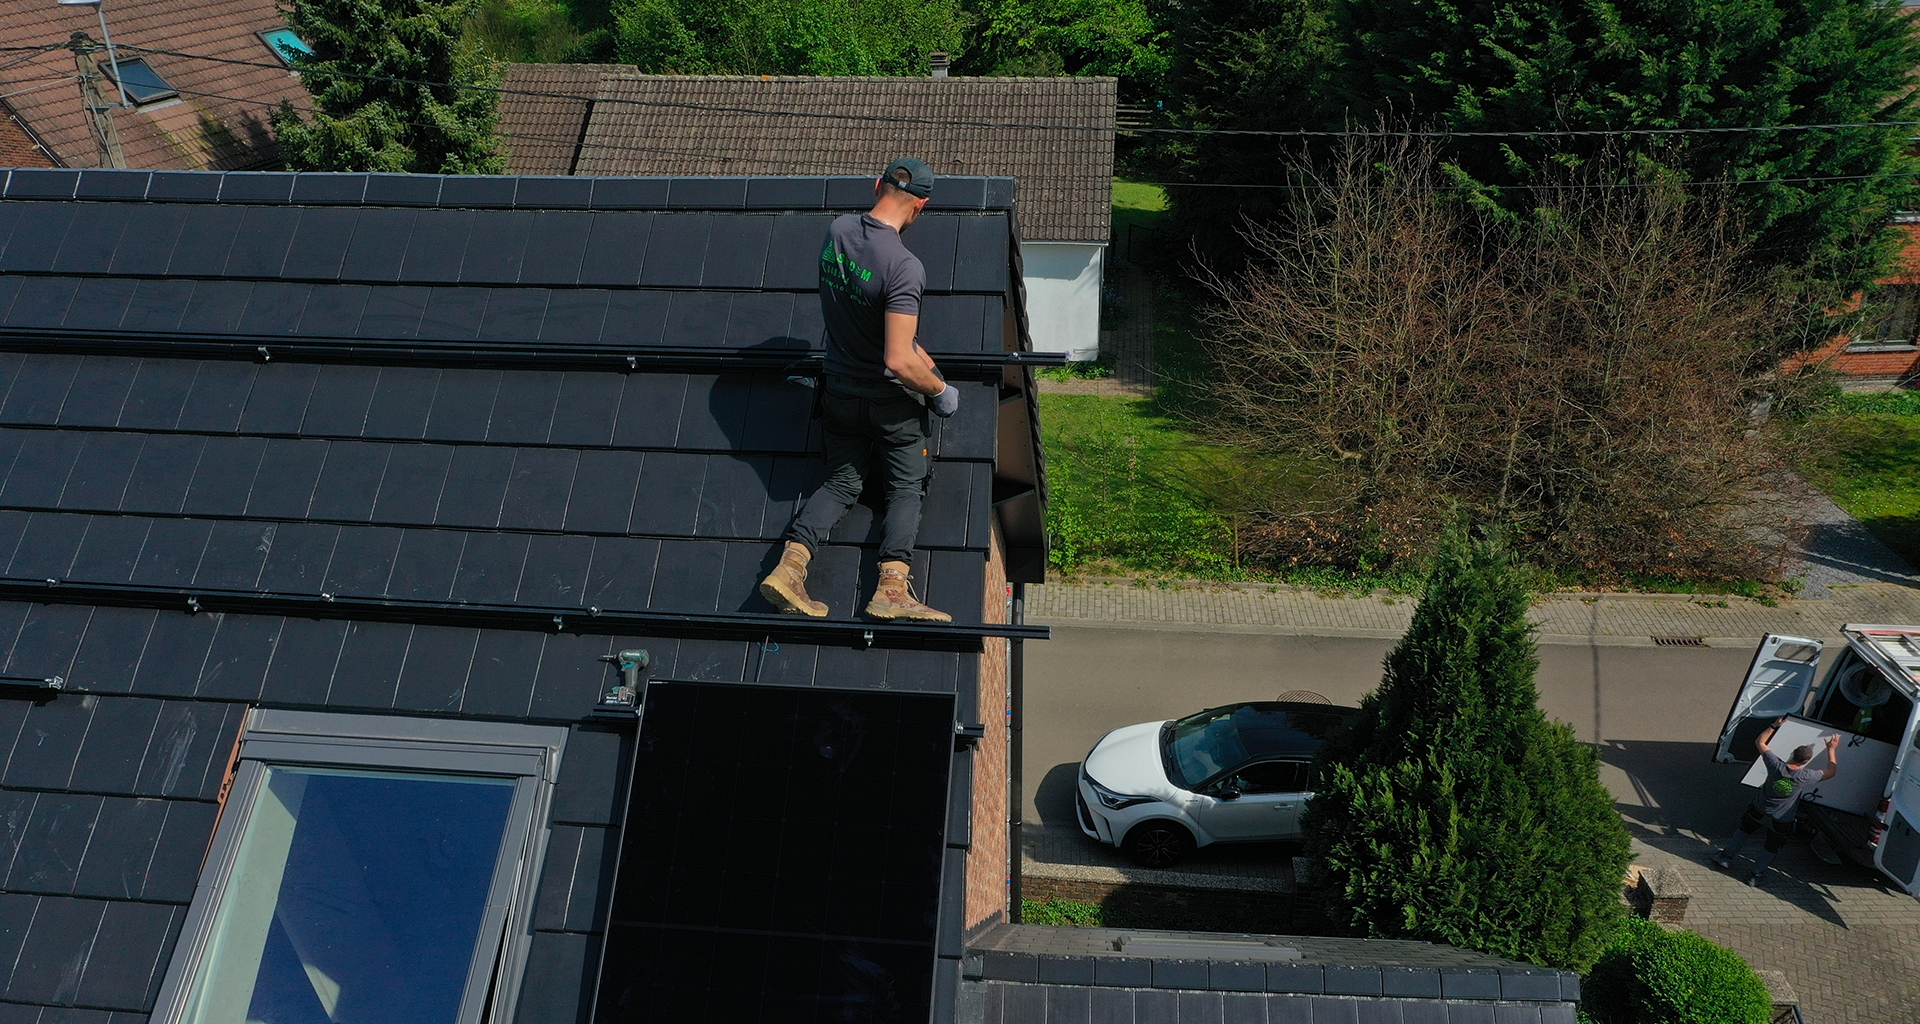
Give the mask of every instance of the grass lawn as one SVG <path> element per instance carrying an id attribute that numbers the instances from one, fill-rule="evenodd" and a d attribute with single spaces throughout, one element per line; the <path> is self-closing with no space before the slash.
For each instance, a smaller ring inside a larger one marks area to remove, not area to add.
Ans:
<path id="1" fill-rule="evenodd" d="M 1843 395 L 1832 408 L 1808 421 L 1817 453 L 1801 467 L 1807 476 L 1890 547 L 1913 564 L 1920 565 L 1920 392 Z"/>
<path id="2" fill-rule="evenodd" d="M 1202 446 L 1175 421 L 1156 414 L 1148 400 L 1111 396 L 1040 394 L 1039 399 L 1049 485 L 1049 521 L 1055 567 L 1071 572 L 1101 569 L 1218 578 L 1229 575 L 1232 566 L 1230 526 L 1196 487 L 1196 477 L 1217 454 Z"/>

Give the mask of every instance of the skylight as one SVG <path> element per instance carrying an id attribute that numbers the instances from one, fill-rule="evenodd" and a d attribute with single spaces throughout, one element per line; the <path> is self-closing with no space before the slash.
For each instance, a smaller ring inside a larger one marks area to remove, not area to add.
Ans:
<path id="1" fill-rule="evenodd" d="M 264 31 L 258 34 L 280 62 L 292 66 L 298 56 L 311 56 L 312 50 L 291 28 L 281 28 Z"/>
<path id="2" fill-rule="evenodd" d="M 141 59 L 118 61 L 120 83 L 131 100 L 138 105 L 176 96 L 178 92 L 154 70 Z"/>

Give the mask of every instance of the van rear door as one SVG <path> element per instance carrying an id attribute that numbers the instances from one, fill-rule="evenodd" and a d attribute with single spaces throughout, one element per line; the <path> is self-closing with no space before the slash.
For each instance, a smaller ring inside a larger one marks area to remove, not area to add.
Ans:
<path id="1" fill-rule="evenodd" d="M 1874 853 L 1874 864 L 1910 894 L 1920 896 L 1920 729 L 1910 725 L 1908 741 L 1895 765 L 1891 782 L 1885 832 Z"/>
<path id="2" fill-rule="evenodd" d="M 1763 638 L 1721 732 L 1714 759 L 1723 763 L 1747 760 L 1752 754 L 1754 741 L 1774 720 L 1784 715 L 1800 713 L 1812 688 L 1823 646 L 1820 641 L 1808 638 L 1768 634 Z"/>

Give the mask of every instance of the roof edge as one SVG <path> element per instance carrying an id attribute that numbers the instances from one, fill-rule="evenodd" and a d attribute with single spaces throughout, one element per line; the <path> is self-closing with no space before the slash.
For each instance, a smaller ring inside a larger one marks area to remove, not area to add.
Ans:
<path id="1" fill-rule="evenodd" d="M 458 209 L 576 210 L 861 210 L 872 206 L 872 176 L 717 177 L 611 177 L 240 171 L 169 171 L 50 168 L 0 170 L 0 198 L 30 200 L 80 200 L 289 205 L 382 206 Z M 1016 194 L 1014 178 L 952 175 L 936 180 L 930 210 L 1012 211 Z"/>

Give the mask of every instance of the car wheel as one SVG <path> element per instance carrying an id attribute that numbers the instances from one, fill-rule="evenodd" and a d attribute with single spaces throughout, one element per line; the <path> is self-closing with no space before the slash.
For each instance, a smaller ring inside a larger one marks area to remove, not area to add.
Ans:
<path id="1" fill-rule="evenodd" d="M 1122 848 L 1142 865 L 1153 868 L 1168 868 L 1175 864 L 1194 847 L 1192 835 L 1177 823 L 1166 821 L 1148 821 L 1137 826 L 1127 834 Z"/>

